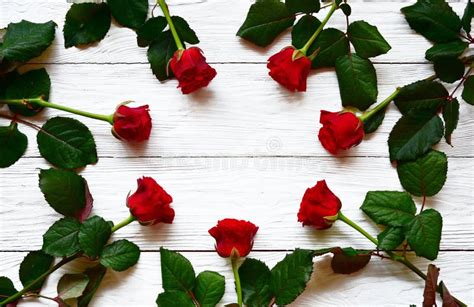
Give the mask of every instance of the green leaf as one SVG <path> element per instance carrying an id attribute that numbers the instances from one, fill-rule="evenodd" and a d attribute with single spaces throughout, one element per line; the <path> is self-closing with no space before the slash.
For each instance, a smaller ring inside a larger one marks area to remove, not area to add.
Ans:
<path id="1" fill-rule="evenodd" d="M 430 61 L 433 61 L 440 58 L 451 57 L 456 57 L 460 56 L 469 45 L 469 44 L 458 39 L 458 40 L 447 43 L 436 44 L 432 47 L 427 50 L 425 54 L 425 58 Z"/>
<path id="2" fill-rule="evenodd" d="M 385 230 L 378 234 L 377 238 L 378 242 L 378 248 L 382 250 L 390 251 L 395 249 L 402 244 L 405 239 L 405 235 L 404 231 L 402 227 L 393 227 L 389 226 Z"/>
<path id="3" fill-rule="evenodd" d="M 371 258 L 370 253 L 364 252 L 360 252 L 351 248 L 345 248 L 343 249 L 338 247 L 331 250 L 334 255 L 331 262 L 331 267 L 334 273 L 341 274 L 351 274 L 360 270 L 366 266 L 369 262 Z"/>
<path id="4" fill-rule="evenodd" d="M 179 253 L 168 250 L 164 248 L 160 248 L 161 265 L 162 279 L 162 283 L 163 289 L 167 291 L 174 290 L 178 290 L 186 292 L 190 291 L 194 288 L 195 280 L 195 273 L 191 263 L 183 256 Z"/>
<path id="5" fill-rule="evenodd" d="M 18 292 L 15 288 L 13 283 L 9 278 L 2 276 L 0 278 L 0 302 L 5 298 L 15 294 Z"/>
<path id="6" fill-rule="evenodd" d="M 103 39 L 109 30 L 111 22 L 111 16 L 109 8 L 106 3 L 81 3 L 77 4 L 73 4 L 67 13 L 63 30 L 66 48 L 93 43 Z"/>
<path id="7" fill-rule="evenodd" d="M 95 141 L 89 129 L 79 121 L 71 118 L 59 117 L 55 117 L 50 119 L 46 122 L 38 133 L 37 140 L 39 150 L 42 157 L 52 164 L 60 168 L 69 169 L 74 169 L 86 166 L 88 164 L 94 164 L 98 161 Z"/>
<path id="8" fill-rule="evenodd" d="M 191 299 L 185 292 L 172 290 L 173 291 L 166 291 L 160 294 L 159 295 L 156 301 L 158 307 L 177 307 L 175 306 L 184 307 L 195 307 L 195 305 Z"/>
<path id="9" fill-rule="evenodd" d="M 193 292 L 197 301 L 198 301 L 201 307 L 213 307 L 217 305 L 222 298 L 225 292 L 225 278 L 221 275 L 216 272 L 208 271 L 202 271 L 196 278 L 196 283 Z"/>
<path id="10" fill-rule="evenodd" d="M 415 114 L 409 114 L 405 115 L 396 123 L 389 136 L 388 142 L 390 155 L 390 160 L 413 160 L 429 151 L 430 147 L 439 142 L 444 132 L 443 124 L 439 116 L 429 113 L 419 113 Z"/>
<path id="11" fill-rule="evenodd" d="M 397 170 L 400 181 L 404 189 L 413 195 L 418 196 L 433 196 L 441 190 L 446 180 L 448 165 L 447 157 L 444 153 L 434 150 L 430 150 L 429 152 L 413 161 L 400 162 L 397 166 Z"/>
<path id="12" fill-rule="evenodd" d="M 195 32 L 190 27 L 186 20 L 179 16 L 172 16 L 171 18 L 181 40 L 190 44 L 198 44 L 199 40 Z"/>
<path id="13" fill-rule="evenodd" d="M 80 251 L 80 248 L 78 240 L 78 234 L 81 225 L 79 221 L 73 218 L 66 217 L 55 222 L 47 231 L 43 236 L 43 242 L 42 251 L 52 256 L 59 257 L 66 257 L 71 256 L 75 254 Z"/>
<path id="14" fill-rule="evenodd" d="M 364 126 L 363 124 L 365 134 L 369 134 L 375 132 L 380 125 L 382 124 L 385 117 L 386 108 L 384 108 L 379 110 L 369 118 L 370 119 L 364 121 Z"/>
<path id="15" fill-rule="evenodd" d="M 410 195 L 406 192 L 388 191 L 372 191 L 368 192 L 360 209 L 372 219 L 375 223 L 387 226 L 404 226 L 412 221 L 416 212 L 416 207 Z"/>
<path id="16" fill-rule="evenodd" d="M 32 70 L 20 75 L 20 74 L 14 75 L 5 91 L 5 99 L 25 99 L 43 97 L 43 99 L 48 100 L 49 98 L 51 83 L 47 71 L 43 68 L 35 70 Z M 12 112 L 20 114 L 24 116 L 33 116 L 39 113 L 43 108 L 37 105 L 32 104 L 28 107 L 15 105 L 9 105 L 9 108 Z"/>
<path id="17" fill-rule="evenodd" d="M 287 254 L 283 260 L 277 263 L 271 271 L 272 276 L 271 283 L 272 290 L 275 295 L 275 304 L 280 305 L 287 305 L 294 301 L 304 290 L 310 278 L 313 271 L 313 264 L 312 260 L 313 256 L 313 251 L 301 249 L 297 249 L 290 254 Z"/>
<path id="18" fill-rule="evenodd" d="M 250 307 L 269 306 L 271 300 L 273 296 L 271 285 L 271 272 L 264 262 L 262 262 L 256 259 L 246 258 L 239 268 L 238 272 L 241 280 L 243 298 L 243 302 Z"/>
<path id="19" fill-rule="evenodd" d="M 399 93 L 394 100 L 395 104 L 402 114 L 406 114 L 413 110 L 423 109 L 430 110 L 434 113 L 442 106 L 446 103 L 446 97 L 450 94 L 441 83 L 425 80 L 421 80 L 402 87 Z"/>
<path id="20" fill-rule="evenodd" d="M 20 266 L 19 275 L 22 285 L 25 287 L 29 285 L 33 282 L 39 277 L 50 269 L 54 261 L 54 257 L 46 254 L 42 251 L 32 251 L 34 252 L 29 252 L 22 262 Z M 30 287 L 30 291 L 36 292 L 40 291 L 43 285 L 45 280 L 41 280 Z"/>
<path id="21" fill-rule="evenodd" d="M 10 23 L 3 38 L 3 42 L 0 46 L 0 59 L 2 58 L 8 61 L 26 62 L 38 56 L 49 47 L 54 39 L 56 24 L 52 21 L 44 23 L 34 23 L 24 20 L 18 23 Z"/>
<path id="22" fill-rule="evenodd" d="M 177 49 L 177 48 L 170 31 L 169 30 L 163 32 L 159 34 L 155 40 L 151 43 L 148 49 L 147 55 L 153 74 L 161 81 L 163 81 L 171 77 L 172 77 L 172 71 L 168 68 L 168 64 Z"/>
<path id="23" fill-rule="evenodd" d="M 81 176 L 74 172 L 60 169 L 51 169 L 47 170 L 41 170 L 39 176 L 39 186 L 48 204 L 57 212 L 69 217 L 75 217 L 79 219 L 84 211 L 90 211 L 91 204 L 89 204 L 90 198 L 86 180 Z"/>
<path id="24" fill-rule="evenodd" d="M 144 24 L 148 13 L 148 0 L 107 0 L 107 3 L 110 8 L 112 15 L 119 24 L 126 27 L 133 29 L 137 29 Z"/>
<path id="25" fill-rule="evenodd" d="M 413 29 L 428 39 L 434 42 L 440 43 L 452 41 L 457 39 L 461 26 L 461 21 L 459 18 L 449 5 L 448 3 L 443 0 L 418 0 L 416 4 L 401 9 L 401 10 L 410 26 Z"/>
<path id="26" fill-rule="evenodd" d="M 351 23 L 348 28 L 348 36 L 355 49 L 358 56 L 365 58 L 375 57 L 379 55 L 387 53 L 391 48 L 391 47 L 379 32 L 377 28 L 362 20 Z"/>
<path id="27" fill-rule="evenodd" d="M 434 60 L 434 69 L 437 76 L 440 80 L 448 83 L 452 83 L 462 78 L 464 74 L 464 62 L 459 59 L 455 57 L 445 57 Z"/>
<path id="28" fill-rule="evenodd" d="M 137 31 L 137 43 L 139 47 L 145 47 L 149 45 L 156 39 L 158 39 L 163 30 L 166 28 L 167 24 L 165 17 L 161 16 L 157 16 L 159 17 L 154 17 L 147 20 Z"/>
<path id="29" fill-rule="evenodd" d="M 357 108 L 360 110 L 365 110 L 376 101 L 378 93 L 377 84 L 377 78 L 375 70 L 371 62 L 367 59 L 362 58 L 355 54 L 339 57 L 336 61 L 336 71 L 342 103 L 343 107 L 352 106 Z"/>
<path id="30" fill-rule="evenodd" d="M 453 132 L 456 128 L 458 123 L 459 117 L 459 108 L 460 106 L 458 100 L 455 98 L 450 101 L 447 102 L 443 109 L 443 117 L 445 125 L 445 138 L 447 143 L 451 145 L 451 136 Z"/>
<path id="31" fill-rule="evenodd" d="M 318 36 L 310 48 L 315 50 L 319 49 L 318 53 L 312 61 L 312 68 L 333 67 L 335 66 L 337 58 L 341 57 L 347 54 L 349 50 L 349 41 L 344 32 L 337 29 L 331 28 L 327 28 L 322 31 Z"/>
<path id="32" fill-rule="evenodd" d="M 281 33 L 294 24 L 295 17 L 280 0 L 257 0 L 250 8 L 247 16 L 244 22 L 238 31 L 237 35 L 259 46 L 264 47 L 268 45 Z"/>
<path id="33" fill-rule="evenodd" d="M 433 209 L 426 209 L 418 215 L 413 220 L 407 227 L 407 239 L 410 246 L 415 252 L 417 256 L 425 257 L 430 260 L 436 259 L 439 251 L 441 237 L 442 223 L 442 218 L 439 212 Z"/>
<path id="34" fill-rule="evenodd" d="M 471 31 L 471 23 L 472 19 L 474 16 L 474 2 L 473 4 L 471 0 L 468 0 L 468 2 L 465 9 L 461 20 L 463 29 L 467 32 L 465 33 L 470 33 Z"/>
<path id="35" fill-rule="evenodd" d="M 341 3 L 339 7 L 346 16 L 350 16 L 352 12 L 351 6 L 350 5 L 346 3 Z"/>
<path id="36" fill-rule="evenodd" d="M 123 271 L 131 267 L 137 263 L 139 259 L 140 255 L 140 250 L 138 246 L 127 240 L 123 239 L 114 242 L 106 246 L 103 250 L 100 256 L 100 263 L 104 266 L 112 269 L 116 271 Z"/>
<path id="37" fill-rule="evenodd" d="M 0 127 L 0 168 L 5 168 L 10 166 L 17 162 L 25 152 L 27 148 L 28 140 L 26 136 L 18 130 L 17 123 L 13 122 L 10 126 L 4 127 Z"/>
<path id="38" fill-rule="evenodd" d="M 87 269 L 83 272 L 90 279 L 82 295 L 78 299 L 77 307 L 87 307 L 92 299 L 95 293 L 99 287 L 106 273 L 107 269 L 99 264 L 95 266 Z"/>
<path id="39" fill-rule="evenodd" d="M 109 239 L 111 235 L 111 225 L 102 218 L 98 216 L 93 216 L 84 221 L 80 229 L 78 236 L 79 244 L 81 248 L 85 253 L 85 254 L 91 258 L 97 258 L 101 253 L 104 247 Z"/>
<path id="40" fill-rule="evenodd" d="M 469 76 L 464 83 L 464 88 L 462 94 L 462 98 L 469 104 L 474 105 L 474 76 Z"/>
<path id="41" fill-rule="evenodd" d="M 285 0 L 285 4 L 289 12 L 296 14 L 297 13 L 317 13 L 320 9 L 320 4 L 319 0 Z"/>
<path id="42" fill-rule="evenodd" d="M 311 15 L 306 15 L 301 17 L 298 21 L 294 26 L 291 33 L 292 37 L 292 44 L 295 48 L 300 49 L 304 46 L 316 30 L 322 23 L 315 17 Z M 313 53 L 316 49 L 313 43 L 308 50 L 308 55 Z"/>
<path id="43" fill-rule="evenodd" d="M 77 298 L 81 296 L 86 288 L 89 281 L 88 275 L 82 274 L 66 274 L 61 277 L 58 283 L 57 290 L 58 294 L 58 298 L 59 298 L 63 301 L 68 301 L 66 300 Z"/>

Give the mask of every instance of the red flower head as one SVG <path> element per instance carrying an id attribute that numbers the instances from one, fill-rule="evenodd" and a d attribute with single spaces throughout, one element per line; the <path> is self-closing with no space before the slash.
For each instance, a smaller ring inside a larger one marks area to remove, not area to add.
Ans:
<path id="1" fill-rule="evenodd" d="M 126 141 L 141 142 L 149 139 L 152 126 L 148 105 L 133 108 L 125 105 L 120 105 L 115 112 L 113 119 L 113 126 L 112 131 L 115 136 Z"/>
<path id="2" fill-rule="evenodd" d="M 184 50 L 177 50 L 170 62 L 171 69 L 174 75 L 179 82 L 179 86 L 181 89 L 183 94 L 188 94 L 208 85 L 212 79 L 217 75 L 216 70 L 211 67 L 206 61 L 201 50 L 195 46 Z"/>
<path id="3" fill-rule="evenodd" d="M 137 180 L 138 186 L 137 191 L 127 198 L 127 205 L 129 208 L 132 215 L 142 224 L 156 224 L 162 222 L 172 224 L 175 214 L 174 210 L 170 206 L 173 200 L 171 196 L 151 177 L 144 177 Z"/>
<path id="4" fill-rule="evenodd" d="M 331 227 L 333 222 L 335 221 L 342 206 L 338 197 L 332 193 L 332 191 L 327 187 L 326 182 L 323 180 L 318 182 L 315 186 L 307 189 L 303 197 L 298 214 L 298 221 L 302 222 L 303 226 L 308 225 L 314 226 L 317 229 L 325 229 Z"/>
<path id="5" fill-rule="evenodd" d="M 306 82 L 311 66 L 311 60 L 293 47 L 287 47 L 269 58 L 268 61 L 267 68 L 270 70 L 269 75 L 276 81 L 291 91 L 306 91 Z"/>
<path id="6" fill-rule="evenodd" d="M 320 123 L 324 126 L 320 129 L 318 137 L 321 143 L 326 150 L 333 154 L 337 154 L 338 150 L 346 150 L 359 144 L 364 137 L 364 133 L 363 122 L 351 112 L 330 112 L 321 110 Z"/>
<path id="7" fill-rule="evenodd" d="M 225 219 L 218 221 L 217 225 L 209 230 L 209 234 L 216 239 L 216 249 L 218 254 L 222 257 L 246 257 L 252 249 L 254 237 L 258 230 L 257 226 L 250 222 L 242 220 L 230 219 Z"/>

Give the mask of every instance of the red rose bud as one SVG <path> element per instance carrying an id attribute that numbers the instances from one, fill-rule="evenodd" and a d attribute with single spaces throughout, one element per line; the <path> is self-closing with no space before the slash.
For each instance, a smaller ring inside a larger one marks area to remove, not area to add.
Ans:
<path id="1" fill-rule="evenodd" d="M 311 60 L 293 47 L 287 47 L 269 58 L 267 68 L 270 70 L 269 75 L 276 81 L 291 91 L 306 91 L 306 82 L 311 66 Z"/>
<path id="2" fill-rule="evenodd" d="M 148 105 L 133 108 L 125 105 L 120 105 L 117 109 L 114 115 L 112 132 L 117 138 L 128 141 L 139 142 L 149 139 L 152 126 Z"/>
<path id="3" fill-rule="evenodd" d="M 318 181 L 315 186 L 307 189 L 303 197 L 298 214 L 298 221 L 302 222 L 303 226 L 308 225 L 314 226 L 317 229 L 325 229 L 331 227 L 333 222 L 337 219 L 337 216 L 342 205 L 338 197 L 327 187 L 326 182 L 324 180 Z"/>
<path id="4" fill-rule="evenodd" d="M 250 222 L 242 220 L 230 219 L 224 219 L 217 222 L 217 225 L 209 230 L 209 234 L 216 239 L 216 249 L 218 254 L 222 257 L 246 257 L 252 249 L 254 237 L 258 230 L 257 226 Z"/>
<path id="5" fill-rule="evenodd" d="M 174 75 L 179 82 L 178 88 L 179 86 L 184 94 L 188 94 L 208 85 L 212 79 L 217 75 L 216 70 L 211 67 L 206 61 L 206 59 L 200 49 L 196 47 L 191 47 L 191 48 L 176 51 L 173 57 L 170 61 L 170 66 Z"/>
<path id="6" fill-rule="evenodd" d="M 325 149 L 334 155 L 340 150 L 346 150 L 359 144 L 364 137 L 364 133 L 363 122 L 355 115 L 351 112 L 330 112 L 321 110 L 320 123 L 323 125 L 319 132 L 318 138 Z"/>
<path id="7" fill-rule="evenodd" d="M 127 205 L 129 208 L 132 215 L 142 224 L 156 224 L 161 222 L 172 224 L 175 214 L 174 210 L 170 206 L 173 200 L 171 196 L 151 177 L 144 177 L 137 180 L 138 186 L 137 191 L 127 198 Z"/>

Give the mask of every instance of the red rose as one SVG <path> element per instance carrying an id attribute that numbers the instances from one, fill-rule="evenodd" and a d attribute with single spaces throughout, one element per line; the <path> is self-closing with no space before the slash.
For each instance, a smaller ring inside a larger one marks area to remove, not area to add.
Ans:
<path id="1" fill-rule="evenodd" d="M 320 129 L 318 137 L 321 143 L 326 150 L 333 154 L 337 154 L 338 150 L 346 150 L 359 144 L 364 137 L 364 133 L 363 122 L 351 112 L 330 112 L 321 110 L 320 123 L 324 126 Z"/>
<path id="2" fill-rule="evenodd" d="M 128 141 L 140 142 L 149 139 L 152 125 L 148 105 L 132 108 L 125 105 L 120 105 L 117 109 L 114 115 L 113 122 L 113 126 L 112 133 L 120 139 Z"/>
<path id="3" fill-rule="evenodd" d="M 313 226 L 317 229 L 325 229 L 330 227 L 335 220 L 342 205 L 338 197 L 332 193 L 332 191 L 327 187 L 326 182 L 323 180 L 318 182 L 315 186 L 307 189 L 303 197 L 298 214 L 298 221 L 305 225 L 309 225 Z"/>
<path id="4" fill-rule="evenodd" d="M 216 70 L 211 67 L 207 62 L 200 49 L 196 47 L 192 47 L 185 50 L 177 50 L 170 62 L 171 69 L 174 75 L 179 82 L 179 86 L 181 89 L 183 94 L 188 94 L 208 85 L 212 79 L 217 75 Z"/>
<path id="5" fill-rule="evenodd" d="M 129 208 L 132 215 L 142 224 L 156 224 L 161 222 L 172 224 L 175 214 L 174 210 L 170 206 L 173 200 L 171 196 L 151 177 L 144 177 L 137 180 L 138 184 L 138 187 L 136 192 L 127 198 L 127 205 Z"/>
<path id="6" fill-rule="evenodd" d="M 217 225 L 209 230 L 209 234 L 216 239 L 216 249 L 218 254 L 222 257 L 244 257 L 248 255 L 252 248 L 253 244 L 253 239 L 258 230 L 257 226 L 250 222 L 242 220 L 230 219 L 225 219 L 218 221 Z"/>
<path id="7" fill-rule="evenodd" d="M 270 70 L 269 75 L 276 81 L 291 91 L 306 91 L 306 82 L 311 66 L 311 60 L 299 51 L 295 51 L 294 47 L 287 47 L 269 58 L 267 68 Z M 294 56 L 293 56 L 294 52 L 298 53 Z"/>

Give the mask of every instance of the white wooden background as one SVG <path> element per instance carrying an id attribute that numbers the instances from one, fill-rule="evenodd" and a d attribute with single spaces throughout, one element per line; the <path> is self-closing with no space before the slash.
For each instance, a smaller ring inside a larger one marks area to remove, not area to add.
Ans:
<path id="1" fill-rule="evenodd" d="M 23 68 L 46 67 L 52 79 L 51 101 L 99 113 L 111 113 L 117 103 L 127 100 L 150 104 L 154 127 L 150 141 L 142 146 L 129 146 L 111 137 L 108 124 L 81 118 L 92 130 L 98 146 L 99 162 L 80 172 L 88 181 L 95 200 L 94 213 L 117 222 L 128 215 L 124 202 L 127 192 L 136 188 L 135 179 L 143 175 L 155 177 L 173 197 L 176 216 L 174 224 L 147 228 L 134 224 L 119 231 L 113 237 L 132 239 L 144 251 L 136 268 L 120 273 L 108 273 L 93 302 L 92 306 L 152 306 L 161 288 L 159 246 L 180 251 L 193 262 L 197 271 L 215 270 L 226 275 L 227 283 L 223 304 L 236 301 L 229 262 L 213 252 L 214 241 L 206 232 L 219 219 L 227 217 L 249 219 L 260 227 L 251 256 L 265 261 L 271 266 L 283 258 L 286 252 L 296 247 L 319 248 L 335 245 L 369 249 L 374 246 L 341 222 L 325 232 L 316 232 L 297 223 L 296 215 L 304 190 L 324 178 L 331 188 L 342 199 L 344 212 L 374 234 L 379 230 L 364 217 L 359 208 L 367 190 L 401 190 L 398 178 L 388 159 L 387 136 L 400 114 L 392 105 L 382 126 L 359 146 L 338 158 L 331 157 L 317 141 L 319 110 L 339 110 L 340 101 L 335 73 L 331 69 L 310 74 L 307 93 L 292 94 L 278 86 L 267 74 L 266 59 L 291 41 L 285 34 L 266 50 L 253 47 L 235 36 L 251 2 L 246 0 L 169 0 L 171 12 L 186 18 L 198 34 L 208 60 L 219 73 L 209 88 L 188 96 L 182 96 L 174 79 L 160 84 L 152 74 L 146 59 L 146 49 L 137 48 L 134 31 L 113 24 L 104 41 L 87 49 L 64 49 L 62 33 L 63 19 L 70 5 L 61 0 L 0 0 L 0 28 L 20 19 L 42 22 L 52 19 L 59 25 L 52 48 Z M 441 252 L 436 262 L 451 292 L 469 304 L 474 304 L 474 210 L 472 185 L 474 177 L 474 109 L 463 102 L 458 128 L 453 137 L 453 148 L 442 142 L 438 147 L 450 157 L 448 179 L 441 193 L 428 200 L 427 205 L 440 211 L 444 218 Z M 19 288 L 18 267 L 26 252 L 41 248 L 43 232 L 60 216 L 47 206 L 38 188 L 38 170 L 50 167 L 39 155 L 35 142 L 35 131 L 21 126 L 31 141 L 26 154 L 15 166 L 0 171 L 0 275 L 10 276 Z M 401 265 L 376 258 L 363 270 L 347 277 L 331 273 L 329 257 L 316 260 L 315 272 L 307 289 L 291 306 L 406 306 L 412 303 L 421 305 L 424 283 Z M 431 44 L 411 31 L 400 13 L 401 1 L 352 1 L 354 10 L 350 20 L 364 19 L 376 25 L 393 47 L 389 53 L 375 59 L 381 100 L 399 86 L 432 75 L 432 67 L 424 60 L 424 52 Z M 56 273 L 48 281 L 45 293 L 54 296 L 56 282 L 60 275 Z M 344 30 L 345 20 L 338 12 L 329 24 Z M 67 114 L 49 109 L 34 121 L 41 123 L 49 116 Z M 451 3 L 457 13 L 462 13 L 465 3 Z M 46 306 L 50 302 L 42 300 L 21 305 Z M 424 271 L 428 261 L 414 260 Z M 78 267 L 70 266 L 65 269 L 71 271 Z"/>

